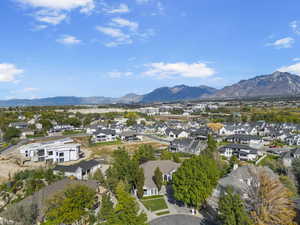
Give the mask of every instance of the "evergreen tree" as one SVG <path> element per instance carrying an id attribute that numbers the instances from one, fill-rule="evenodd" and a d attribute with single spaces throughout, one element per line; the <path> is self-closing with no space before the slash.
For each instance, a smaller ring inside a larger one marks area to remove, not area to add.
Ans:
<path id="1" fill-rule="evenodd" d="M 110 220 L 113 216 L 113 209 L 114 211 L 112 200 L 111 202 L 110 195 L 108 194 L 106 194 L 102 196 L 101 204 L 100 207 L 101 207 L 99 212 L 98 217 L 101 222 Z"/>
<path id="2" fill-rule="evenodd" d="M 158 166 L 155 170 L 153 180 L 156 185 L 158 189 L 158 191 L 160 191 L 163 184 L 163 175 Z"/>
<path id="3" fill-rule="evenodd" d="M 144 172 L 143 168 L 139 168 L 137 171 L 136 178 L 136 184 L 137 194 L 138 198 L 142 198 L 144 194 L 144 183 L 145 181 Z"/>
<path id="4" fill-rule="evenodd" d="M 245 209 L 244 204 L 239 195 L 238 194 L 234 194 L 233 191 L 232 187 L 228 187 L 221 197 L 219 201 L 219 218 L 222 223 L 222 225 L 250 225 L 252 224 L 250 219 Z"/>

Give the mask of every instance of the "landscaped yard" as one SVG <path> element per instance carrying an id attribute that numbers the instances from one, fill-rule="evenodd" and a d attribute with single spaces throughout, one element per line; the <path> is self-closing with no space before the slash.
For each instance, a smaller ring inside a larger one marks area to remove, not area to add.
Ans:
<path id="1" fill-rule="evenodd" d="M 165 209 L 168 209 L 168 207 L 164 199 L 165 198 L 155 198 L 153 199 L 146 199 L 141 201 L 148 210 L 153 211 L 157 211 Z"/>

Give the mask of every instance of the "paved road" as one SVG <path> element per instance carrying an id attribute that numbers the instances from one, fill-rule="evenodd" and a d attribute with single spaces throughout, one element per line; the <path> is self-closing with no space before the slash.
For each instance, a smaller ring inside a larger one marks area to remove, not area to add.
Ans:
<path id="1" fill-rule="evenodd" d="M 183 215 L 168 215 L 170 216 L 166 216 L 155 219 L 150 222 L 150 225 L 216 225 L 214 224 L 206 221 L 200 218 L 195 216 Z"/>

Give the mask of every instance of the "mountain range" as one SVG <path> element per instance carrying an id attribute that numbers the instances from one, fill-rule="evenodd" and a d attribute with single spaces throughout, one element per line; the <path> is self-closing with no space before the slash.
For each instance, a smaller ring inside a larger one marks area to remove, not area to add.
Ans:
<path id="1" fill-rule="evenodd" d="M 0 100 L 0 107 L 15 106 L 32 106 L 39 105 L 37 106 L 68 105 L 106 104 L 122 103 L 126 104 L 131 103 L 142 103 L 165 102 L 169 102 L 189 100 L 212 99 L 238 99 L 243 98 L 285 96 L 295 96 L 300 95 L 300 76 L 291 74 L 286 72 L 281 72 L 277 71 L 271 74 L 258 76 L 247 80 L 243 80 L 235 84 L 223 88 L 219 90 L 208 86 L 197 86 L 193 87 L 184 85 L 180 85 L 172 87 L 164 87 L 156 89 L 151 92 L 144 95 L 139 95 L 132 93 L 119 98 L 103 97 L 69 97 L 67 96 L 35 99 L 22 99 Z"/>

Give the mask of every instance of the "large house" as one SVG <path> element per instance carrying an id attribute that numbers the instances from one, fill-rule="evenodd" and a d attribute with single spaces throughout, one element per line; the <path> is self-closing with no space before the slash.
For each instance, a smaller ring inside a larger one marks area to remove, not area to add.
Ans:
<path id="1" fill-rule="evenodd" d="M 94 143 L 104 142 L 108 142 L 115 141 L 117 138 L 116 132 L 115 130 L 107 129 L 100 129 L 96 131 L 93 136 L 92 139 Z"/>
<path id="2" fill-rule="evenodd" d="M 194 154 L 198 154 L 207 147 L 207 144 L 201 141 L 201 140 L 189 138 L 182 138 L 180 139 L 176 139 L 171 142 L 170 143 L 169 147 L 169 151 L 174 152 L 180 152 Z"/>
<path id="3" fill-rule="evenodd" d="M 240 159 L 238 160 L 248 161 L 252 161 L 257 159 L 260 154 L 261 153 L 257 150 L 246 145 L 238 144 L 229 144 L 225 146 L 224 146 L 219 149 L 220 155 L 221 155 L 229 159 L 234 155 L 238 157 Z"/>
<path id="4" fill-rule="evenodd" d="M 74 177 L 78 179 L 79 180 L 86 180 L 96 172 L 96 170 L 101 168 L 101 164 L 99 161 L 95 160 L 91 160 L 87 161 L 82 161 L 73 165 L 67 166 L 60 165 L 56 165 L 54 169 L 53 170 L 54 174 L 64 174 L 64 176 L 69 177 Z"/>
<path id="5" fill-rule="evenodd" d="M 249 145 L 251 147 L 255 148 L 259 148 L 263 147 L 264 143 L 263 139 L 261 137 L 253 135 L 237 134 L 233 135 L 231 135 L 227 136 L 224 140 L 228 142 L 240 144 Z"/>
<path id="6" fill-rule="evenodd" d="M 181 165 L 178 163 L 176 163 L 170 160 L 157 160 L 155 161 L 149 161 L 141 165 L 141 168 L 143 168 L 145 177 L 144 191 L 144 195 L 145 197 L 163 194 L 165 191 L 165 187 L 164 189 L 163 187 L 161 191 L 158 191 L 158 189 L 156 185 L 153 180 L 154 174 L 156 168 L 159 168 L 163 175 L 163 180 L 167 182 L 172 180 L 172 176 L 174 172 L 176 172 L 178 168 Z"/>
<path id="7" fill-rule="evenodd" d="M 82 180 L 63 179 L 44 187 L 42 189 L 30 196 L 17 203 L 12 208 L 8 207 L 9 208 L 5 211 L 8 212 L 11 210 L 14 210 L 15 207 L 19 207 L 28 208 L 34 206 L 37 208 L 37 218 L 38 222 L 43 222 L 48 205 L 50 199 L 51 199 L 58 194 L 63 192 L 64 191 L 68 188 L 73 187 L 77 185 L 82 185 L 87 187 L 93 190 L 97 193 L 99 193 L 99 185 L 97 181 L 93 180 L 82 181 Z M 7 224 L 18 224 L 16 223 L 12 223 L 8 222 Z"/>
<path id="8" fill-rule="evenodd" d="M 165 135 L 171 138 L 187 138 L 189 135 L 190 134 L 186 131 L 182 129 L 175 129 L 167 128 L 165 131 Z"/>
<path id="9" fill-rule="evenodd" d="M 257 185 L 256 180 L 256 178 L 252 175 L 256 174 L 260 174 L 265 173 L 272 177 L 277 178 L 273 171 L 267 167 L 256 167 L 253 165 L 246 165 L 248 166 L 243 166 L 236 169 L 231 172 L 230 174 L 223 178 L 219 180 L 218 184 L 214 191 L 212 195 L 208 200 L 208 204 L 214 209 L 217 209 L 220 196 L 223 194 L 227 187 L 232 187 L 234 191 L 235 192 L 239 194 L 243 200 L 248 200 L 250 196 L 249 195 L 250 186 Z"/>
<path id="10" fill-rule="evenodd" d="M 80 144 L 74 143 L 72 139 L 68 138 L 64 139 L 62 139 L 53 141 L 27 144 L 21 147 L 20 148 L 20 152 L 25 158 L 29 158 L 31 161 L 38 162 L 51 162 L 58 163 L 78 160 L 80 157 Z"/>

